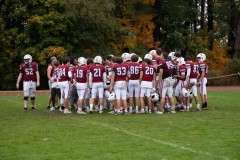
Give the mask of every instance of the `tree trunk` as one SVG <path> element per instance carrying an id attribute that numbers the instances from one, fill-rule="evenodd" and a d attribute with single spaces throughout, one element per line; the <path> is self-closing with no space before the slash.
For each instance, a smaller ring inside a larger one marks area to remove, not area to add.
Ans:
<path id="1" fill-rule="evenodd" d="M 213 11 L 214 7 L 213 4 L 213 0 L 207 0 L 208 8 L 207 7 L 208 15 L 208 31 L 210 34 L 209 41 L 210 45 L 209 43 L 209 49 L 212 50 L 213 50 L 213 36 L 212 32 L 213 28 Z"/>
<path id="2" fill-rule="evenodd" d="M 205 23 L 205 15 L 204 17 L 205 13 L 204 14 L 205 10 L 205 0 L 201 0 L 201 25 L 200 23 L 202 31 L 205 27 L 204 25 Z"/>
<path id="3" fill-rule="evenodd" d="M 230 0 L 230 7 L 229 20 L 228 24 L 229 24 L 228 42 L 228 45 L 229 49 L 228 54 L 233 58 L 234 53 L 235 51 L 234 52 L 235 36 L 235 24 L 237 23 L 236 20 L 237 19 L 235 9 L 236 6 L 234 0 Z"/>
<path id="4" fill-rule="evenodd" d="M 234 52 L 233 59 L 237 59 L 238 57 L 239 48 L 238 50 L 239 46 L 240 34 L 240 13 L 238 16 L 238 20 L 236 33 L 235 36 L 236 34 L 235 38 L 234 47 Z"/>
<path id="5" fill-rule="evenodd" d="M 193 21 L 194 25 L 194 31 L 196 34 L 197 30 L 197 24 L 198 26 L 197 21 L 197 15 L 198 17 L 197 13 L 194 17 L 194 23 Z M 198 5 L 198 0 L 195 0 L 194 5 L 194 6 L 197 11 Z"/>

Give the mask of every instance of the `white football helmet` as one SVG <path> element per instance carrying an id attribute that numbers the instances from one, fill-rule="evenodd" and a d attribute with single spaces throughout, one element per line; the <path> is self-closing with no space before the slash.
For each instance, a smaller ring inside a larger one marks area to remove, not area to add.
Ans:
<path id="1" fill-rule="evenodd" d="M 136 62 L 141 63 L 142 63 L 142 58 L 140 57 L 138 57 L 138 61 Z"/>
<path id="2" fill-rule="evenodd" d="M 179 59 L 178 57 L 176 61 L 178 62 L 178 66 L 180 66 L 184 64 L 186 64 L 186 62 L 185 62 L 183 57 L 179 57 Z"/>
<path id="3" fill-rule="evenodd" d="M 110 94 L 111 93 L 107 90 L 105 90 L 104 94 L 105 92 L 105 97 L 108 98 Z"/>
<path id="4" fill-rule="evenodd" d="M 156 50 L 151 50 L 148 54 L 152 55 L 152 57 L 155 57 L 156 55 Z"/>
<path id="5" fill-rule="evenodd" d="M 79 57 L 78 60 L 78 64 L 79 66 L 86 65 L 86 61 L 87 62 L 85 58 L 83 57 Z"/>
<path id="6" fill-rule="evenodd" d="M 32 56 L 30 54 L 26 54 L 23 59 L 24 59 L 24 62 L 28 62 L 31 63 L 32 61 Z"/>
<path id="7" fill-rule="evenodd" d="M 188 97 L 189 95 L 189 93 L 186 88 L 182 88 L 182 96 L 184 97 Z"/>
<path id="8" fill-rule="evenodd" d="M 174 56 L 175 52 L 170 52 L 168 55 L 168 57 L 171 57 L 171 60 L 175 60 L 177 58 Z"/>
<path id="9" fill-rule="evenodd" d="M 159 101 L 159 95 L 155 92 L 154 92 L 150 94 L 150 99 L 154 102 L 155 102 Z"/>
<path id="10" fill-rule="evenodd" d="M 152 60 L 153 56 L 150 54 L 146 54 L 144 57 L 144 59 L 147 59 Z"/>
<path id="11" fill-rule="evenodd" d="M 94 61 L 94 63 L 102 64 L 102 60 L 103 61 L 101 56 L 96 56 L 93 61 Z"/>
<path id="12" fill-rule="evenodd" d="M 202 62 L 206 60 L 206 55 L 203 53 L 199 53 L 197 56 L 198 59 L 199 57 L 199 62 Z"/>
<path id="13" fill-rule="evenodd" d="M 130 58 L 134 55 L 136 55 L 136 53 L 130 53 Z"/>
<path id="14" fill-rule="evenodd" d="M 121 57 L 122 58 L 124 62 L 130 61 L 131 59 L 131 55 L 128 53 L 123 53 Z"/>
<path id="15" fill-rule="evenodd" d="M 113 90 L 108 96 L 108 98 L 107 96 L 108 101 L 114 101 L 115 99 L 115 92 Z"/>

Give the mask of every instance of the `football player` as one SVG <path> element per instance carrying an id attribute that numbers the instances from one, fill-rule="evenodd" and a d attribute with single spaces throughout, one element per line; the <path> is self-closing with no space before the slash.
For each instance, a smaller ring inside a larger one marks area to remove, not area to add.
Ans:
<path id="1" fill-rule="evenodd" d="M 82 107 L 85 93 L 87 89 L 89 89 L 88 71 L 88 67 L 86 65 L 87 60 L 83 57 L 79 57 L 78 60 L 78 66 L 75 67 L 73 71 L 74 76 L 74 80 L 76 84 L 76 86 L 78 97 L 78 109 L 77 113 L 80 114 L 85 114 L 87 113 L 83 112 Z"/>
<path id="2" fill-rule="evenodd" d="M 177 99 L 182 99 L 183 103 L 183 107 L 179 109 L 181 110 L 179 111 L 189 111 L 189 106 L 188 101 L 189 93 L 187 85 L 187 79 L 186 81 L 187 73 L 186 62 L 185 62 L 183 57 L 178 57 L 180 58 L 176 58 L 178 59 L 176 60 L 179 67 L 178 70 L 178 74 L 173 77 L 176 79 L 178 79 L 178 83 L 176 87 L 176 92 L 179 93 L 179 94 L 175 96 L 179 98 Z"/>
<path id="3" fill-rule="evenodd" d="M 207 98 L 208 100 L 207 94 L 207 90 L 206 86 L 207 82 L 207 78 L 206 78 L 208 70 L 208 67 L 205 61 L 206 59 L 206 55 L 203 53 L 199 53 L 197 56 L 197 58 L 199 66 L 199 72 L 200 76 L 199 74 L 198 84 L 200 84 L 200 92 L 202 103 L 202 109 L 206 110 L 207 108 Z"/>
<path id="4" fill-rule="evenodd" d="M 48 104 L 47 109 L 50 109 L 51 99 L 52 99 L 51 96 L 51 87 L 52 89 L 51 83 L 52 85 L 51 80 L 52 76 L 55 69 L 54 70 L 54 66 L 53 61 L 55 61 L 58 59 L 54 56 L 53 56 L 50 58 L 51 62 L 48 66 L 47 71 L 48 83 L 50 91 L 50 94 L 48 98 Z M 56 105 L 58 103 L 57 98 L 56 96 Z M 53 107 L 55 107 L 54 105 Z"/>
<path id="5" fill-rule="evenodd" d="M 58 102 L 58 101 L 61 97 L 61 93 L 59 85 L 59 78 L 58 65 L 60 64 L 59 61 L 55 60 L 53 60 L 52 65 L 53 63 L 53 68 L 54 70 L 52 76 L 50 80 L 51 86 L 51 98 L 52 106 L 50 110 L 52 111 L 56 109 L 59 109 L 59 107 L 55 105 L 55 101 Z"/>
<path id="6" fill-rule="evenodd" d="M 150 54 L 146 54 L 144 58 L 144 62 L 146 62 L 142 65 L 140 73 L 140 79 L 141 89 L 140 98 L 141 108 L 140 113 L 144 113 L 144 105 L 145 107 L 144 97 L 146 97 L 147 101 L 147 107 L 145 108 L 148 108 L 148 113 L 151 113 L 152 111 L 152 102 L 150 98 L 150 96 L 151 92 L 156 90 L 155 87 L 155 83 L 156 77 L 155 79 L 156 73 L 155 69 L 153 65 L 151 65 L 152 55 Z"/>
<path id="7" fill-rule="evenodd" d="M 116 114 L 119 114 L 120 112 L 120 106 L 122 101 L 122 103 L 125 115 L 126 114 L 128 114 L 127 105 L 127 81 L 128 71 L 128 67 L 127 65 L 123 63 L 123 59 L 119 57 L 116 58 L 116 63 L 113 68 L 113 71 L 111 79 L 110 92 L 114 91 L 112 90 L 114 89 L 116 96 L 116 101 L 115 110 Z"/>
<path id="8" fill-rule="evenodd" d="M 198 63 L 196 62 L 191 61 L 191 58 L 189 56 L 185 57 L 185 58 L 187 69 L 187 79 L 189 79 L 188 84 L 188 88 L 190 93 L 191 93 L 189 98 L 189 102 L 192 97 L 191 96 L 191 94 L 194 98 L 196 103 L 196 110 L 201 110 L 198 98 L 197 91 L 197 82 L 199 67 Z M 191 102 L 189 105 L 190 109 L 192 107 Z"/>
<path id="9" fill-rule="evenodd" d="M 103 61 L 101 56 L 96 56 L 93 61 L 95 65 L 90 66 L 89 71 L 90 71 L 90 75 L 89 75 L 92 79 L 92 89 L 90 103 L 90 112 L 94 111 L 93 110 L 93 105 L 95 104 L 95 100 L 97 97 L 97 93 L 98 95 L 99 100 L 98 104 L 100 105 L 99 113 L 101 114 L 103 111 L 102 112 L 103 106 L 103 101 L 104 87 L 103 83 L 104 81 L 104 77 L 103 79 L 105 72 L 105 68 L 102 64 L 102 60 Z"/>
<path id="10" fill-rule="evenodd" d="M 140 74 L 140 64 L 137 62 L 139 58 L 137 55 L 132 55 L 131 57 L 131 61 L 133 61 L 128 64 L 129 80 L 128 85 L 129 97 L 130 101 L 129 113 L 132 113 L 132 109 L 134 105 L 136 110 L 138 111 L 139 100 L 140 90 L 140 84 L 139 80 Z M 135 100 L 135 106 L 134 104 L 134 98 Z"/>
<path id="11" fill-rule="evenodd" d="M 28 103 L 28 97 L 31 97 L 31 108 L 33 112 L 35 109 L 35 97 L 36 87 L 40 86 L 40 77 L 38 69 L 38 64 L 34 62 L 32 62 L 32 57 L 30 54 L 26 54 L 23 59 L 24 63 L 23 62 L 20 66 L 20 72 L 17 80 L 16 87 L 18 90 L 19 88 L 19 84 L 22 78 L 23 80 L 23 84 L 24 102 L 24 111 L 27 111 Z"/>
<path id="12" fill-rule="evenodd" d="M 76 110 L 77 108 L 78 95 L 76 87 L 73 83 L 73 81 L 72 81 L 73 79 L 71 79 L 70 88 L 69 96 L 70 104 L 72 110 Z M 73 71 L 76 66 L 78 66 L 78 59 L 76 57 L 72 56 L 70 59 L 70 65 L 69 69 L 72 73 L 73 76 Z"/>
<path id="13" fill-rule="evenodd" d="M 173 89 L 174 79 L 172 77 L 173 70 L 172 66 L 172 61 L 170 60 L 168 60 L 168 53 L 164 52 L 163 51 L 162 56 L 163 60 L 159 66 L 158 69 L 159 75 L 158 73 L 160 83 L 163 83 L 162 94 L 161 93 L 160 106 L 160 110 L 156 113 L 159 114 L 163 114 L 163 108 L 165 104 L 165 97 L 168 96 L 170 101 L 171 109 L 171 113 L 175 113 L 174 99 L 173 96 Z"/>
<path id="14" fill-rule="evenodd" d="M 64 114 L 68 114 L 72 112 L 70 110 L 69 112 L 68 105 L 68 100 L 69 96 L 68 98 L 70 83 L 70 81 L 72 77 L 72 71 L 70 69 L 70 58 L 68 57 L 64 57 L 62 61 L 62 65 L 60 65 L 58 66 L 59 78 L 59 84 L 61 92 L 61 98 L 64 104 Z"/>

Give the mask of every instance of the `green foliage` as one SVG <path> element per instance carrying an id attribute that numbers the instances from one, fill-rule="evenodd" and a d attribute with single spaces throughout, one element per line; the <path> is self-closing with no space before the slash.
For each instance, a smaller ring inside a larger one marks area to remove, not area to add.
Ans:
<path id="1" fill-rule="evenodd" d="M 227 68 L 230 74 L 231 73 L 236 73 L 240 72 L 240 59 L 233 59 L 232 61 L 228 63 Z"/>

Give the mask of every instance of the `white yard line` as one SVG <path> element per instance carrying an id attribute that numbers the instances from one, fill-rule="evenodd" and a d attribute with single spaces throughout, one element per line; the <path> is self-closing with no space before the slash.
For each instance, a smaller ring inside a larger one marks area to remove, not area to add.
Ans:
<path id="1" fill-rule="evenodd" d="M 23 101 L 22 103 L 11 99 L 0 97 L 0 99 L 6 100 L 12 102 L 20 104 L 23 104 Z"/>
<path id="2" fill-rule="evenodd" d="M 223 156 L 214 155 L 208 152 L 204 152 L 199 150 L 197 150 L 187 147 L 173 143 L 152 138 L 141 135 L 125 130 L 115 127 L 112 126 L 108 124 L 104 123 L 99 123 L 91 121 L 88 121 L 88 123 L 99 126 L 99 125 L 103 127 L 105 127 L 112 130 L 119 131 L 127 135 L 128 135 L 140 138 L 146 140 L 150 141 L 164 145 L 172 147 L 186 151 L 196 153 L 202 155 L 208 156 L 209 158 L 209 156 L 219 158 L 226 160 L 227 160 L 230 158 Z"/>

